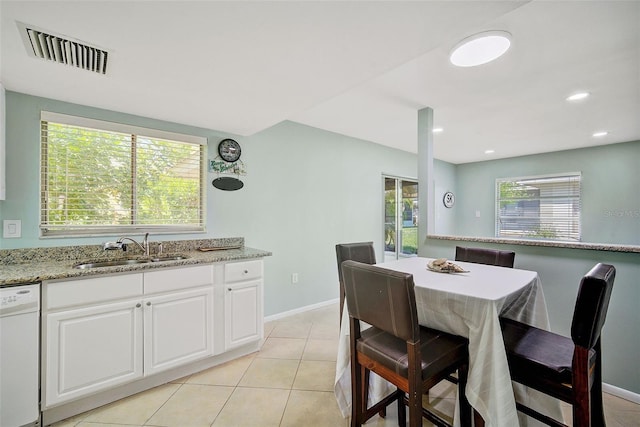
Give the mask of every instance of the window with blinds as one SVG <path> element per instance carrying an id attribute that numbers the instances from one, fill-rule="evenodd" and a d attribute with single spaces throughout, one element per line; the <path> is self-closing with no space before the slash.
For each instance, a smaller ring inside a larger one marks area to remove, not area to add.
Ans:
<path id="1" fill-rule="evenodd" d="M 580 224 L 581 208 L 581 173 L 567 173 L 567 174 L 517 178 L 496 179 L 496 237 L 537 239 L 546 240 L 577 242 L 581 240 L 581 228 Z"/>
<path id="2" fill-rule="evenodd" d="M 206 138 L 197 137 L 53 113 L 43 112 L 41 119 L 41 233 L 42 237 L 98 235 L 132 232 L 151 232 L 170 233 L 205 231 L 205 208 Z"/>

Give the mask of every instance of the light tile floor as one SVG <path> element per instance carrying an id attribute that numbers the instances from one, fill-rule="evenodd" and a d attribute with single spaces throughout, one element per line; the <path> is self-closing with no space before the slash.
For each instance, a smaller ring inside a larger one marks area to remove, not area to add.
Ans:
<path id="1" fill-rule="evenodd" d="M 54 424 L 55 427 L 110 427 L 133 426 L 200 427 L 349 427 L 349 420 L 341 417 L 333 392 L 338 332 L 338 304 L 329 306 L 265 324 L 265 342 L 261 351 L 98 408 Z M 609 427 L 640 427 L 640 406 L 605 393 L 606 418 Z M 429 404 L 445 415 L 453 414 L 454 402 L 454 385 L 444 382 L 430 391 Z M 366 424 L 372 427 L 397 427 L 397 412 L 392 404 L 385 419 L 376 416 Z M 570 414 L 570 406 L 564 405 L 565 414 Z M 432 426 L 425 420 L 423 426 Z"/>

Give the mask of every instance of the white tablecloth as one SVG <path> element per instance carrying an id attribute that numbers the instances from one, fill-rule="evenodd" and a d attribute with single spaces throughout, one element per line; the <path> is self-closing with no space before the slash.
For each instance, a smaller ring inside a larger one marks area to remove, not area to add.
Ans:
<path id="1" fill-rule="evenodd" d="M 466 394 L 470 403 L 484 419 L 487 427 L 497 427 L 539 425 L 534 420 L 517 413 L 514 398 L 514 389 L 520 401 L 562 421 L 560 403 L 538 392 L 511 383 L 499 320 L 499 316 L 505 316 L 544 329 L 549 327 L 548 314 L 539 278 L 537 272 L 469 263 L 455 262 L 470 272 L 461 274 L 447 274 L 431 272 L 426 267 L 430 259 L 415 257 L 379 264 L 381 267 L 413 274 L 419 322 L 423 325 L 469 338 L 470 366 Z M 348 312 L 345 306 L 342 320 L 334 391 L 340 408 L 345 417 L 350 416 L 351 406 Z M 369 404 L 374 404 L 395 388 L 375 375 L 371 375 Z M 458 412 L 456 407 L 455 425 L 459 425 Z"/>

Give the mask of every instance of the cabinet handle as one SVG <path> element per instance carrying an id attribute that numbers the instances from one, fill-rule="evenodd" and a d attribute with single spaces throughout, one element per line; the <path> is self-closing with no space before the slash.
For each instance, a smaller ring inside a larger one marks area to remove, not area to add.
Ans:
<path id="1" fill-rule="evenodd" d="M 138 302 L 136 305 L 136 308 L 140 308 L 141 306 L 140 302 L 139 304 Z"/>
<path id="2" fill-rule="evenodd" d="M 228 288 L 228 291 L 232 291 L 232 288 Z"/>
<path id="3" fill-rule="evenodd" d="M 151 306 L 151 302 L 148 301 L 146 304 L 147 306 Z"/>
<path id="4" fill-rule="evenodd" d="M 244 274 L 248 274 L 248 270 L 244 270 Z"/>

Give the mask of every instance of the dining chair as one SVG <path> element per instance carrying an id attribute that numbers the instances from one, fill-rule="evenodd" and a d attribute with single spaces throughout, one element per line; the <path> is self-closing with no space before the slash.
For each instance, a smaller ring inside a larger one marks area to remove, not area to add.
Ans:
<path id="1" fill-rule="evenodd" d="M 481 248 L 473 248 L 456 246 L 455 260 L 458 261 L 476 263 L 499 266 L 513 268 L 515 256 L 515 252 Z"/>
<path id="2" fill-rule="evenodd" d="M 447 422 L 437 414 L 422 406 L 422 393 L 434 386 L 447 375 L 457 370 L 459 374 L 459 386 L 458 395 L 460 408 L 461 426 L 471 426 L 471 407 L 466 399 L 465 392 L 468 368 L 468 341 L 464 338 L 418 325 L 413 275 L 354 261 L 344 261 L 342 267 L 349 318 L 352 395 L 352 414 L 351 427 L 360 426 L 384 407 L 397 400 L 399 425 L 404 426 L 406 419 L 404 403 L 409 406 L 409 427 L 422 426 L 422 416 L 438 426 L 450 426 Z M 396 386 L 396 391 L 367 409 L 366 391 L 368 387 L 367 372 L 373 372 Z M 361 329 L 360 321 L 372 325 L 367 329 Z"/>
<path id="3" fill-rule="evenodd" d="M 342 262 L 348 260 L 352 260 L 368 264 L 376 264 L 376 259 L 373 242 L 358 242 L 359 243 L 336 244 L 336 251 L 340 293 L 340 305 L 339 309 L 340 313 L 340 325 L 342 320 L 345 294 L 343 277 L 341 267 Z"/>
<path id="4" fill-rule="evenodd" d="M 507 353 L 508 362 L 512 380 L 573 405 L 573 427 L 605 426 L 602 396 L 601 355 L 601 332 L 606 316 L 616 271 L 614 266 L 600 263 L 592 268 L 581 280 L 575 305 L 571 327 L 571 337 L 566 337 L 509 319 L 501 318 L 501 325 Z M 516 403 L 518 410 L 548 425 L 555 426 L 566 426 L 560 422 L 540 413 L 521 403 Z"/>

